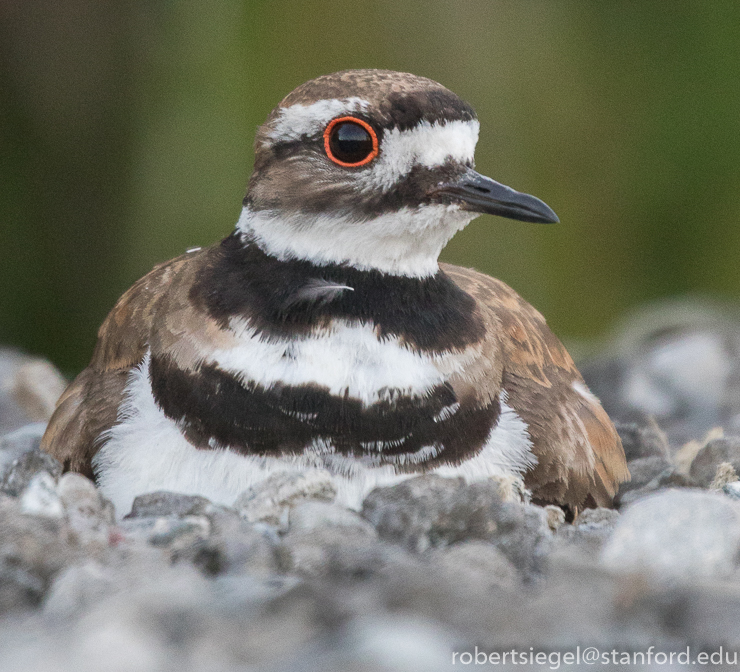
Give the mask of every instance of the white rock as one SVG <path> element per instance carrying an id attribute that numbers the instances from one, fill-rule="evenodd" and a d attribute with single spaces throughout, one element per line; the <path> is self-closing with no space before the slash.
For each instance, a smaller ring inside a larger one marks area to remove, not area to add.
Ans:
<path id="1" fill-rule="evenodd" d="M 354 621 L 348 629 L 346 644 L 356 659 L 367 664 L 367 669 L 378 669 L 402 672 L 435 672 L 447 669 L 452 657 L 453 641 L 451 633 L 442 629 L 433 622 L 414 617 L 386 616 L 384 618 L 370 617 Z"/>
<path id="2" fill-rule="evenodd" d="M 52 476 L 45 472 L 40 472 L 33 477 L 21 496 L 20 502 L 22 513 L 42 516 L 50 518 L 62 518 L 64 514 L 64 507 L 58 494 L 56 484 Z"/>
<path id="3" fill-rule="evenodd" d="M 723 493 L 731 498 L 731 499 L 740 501 L 740 481 L 735 481 L 724 486 L 722 490 Z"/>
<path id="4" fill-rule="evenodd" d="M 612 535 L 602 550 L 601 561 L 607 568 L 617 572 L 641 572 L 667 581 L 730 577 L 735 570 L 740 546 L 740 506 L 724 495 L 697 490 L 679 489 L 663 491 L 638 500 L 622 514 Z"/>
<path id="5" fill-rule="evenodd" d="M 376 536 L 375 528 L 356 512 L 340 505 L 324 501 L 307 500 L 299 503 L 290 510 L 289 517 L 290 531 L 310 531 L 319 528 L 333 527 L 348 528 L 366 533 L 371 536 Z"/>
<path id="6" fill-rule="evenodd" d="M 47 422 L 53 414 L 57 401 L 67 386 L 68 382 L 50 362 L 44 359 L 35 358 L 19 366 L 11 383 L 13 396 L 31 420 L 39 422 Z"/>
<path id="7" fill-rule="evenodd" d="M 299 502 L 312 499 L 331 501 L 336 497 L 336 490 L 330 474 L 325 470 L 311 469 L 299 472 L 285 472 L 277 473 L 248 489 L 238 497 L 234 505 L 242 517 L 249 522 L 265 522 L 282 527 L 286 527 L 290 508 Z"/>
<path id="8" fill-rule="evenodd" d="M 33 422 L 25 425 L 0 437 L 0 472 L 5 464 L 10 462 L 23 453 L 31 451 L 38 446 L 47 426 L 46 422 Z"/>
<path id="9" fill-rule="evenodd" d="M 94 604 L 113 586 L 114 578 L 111 572 L 104 566 L 94 561 L 86 561 L 80 564 L 73 565 L 65 569 L 55 578 L 51 588 L 44 601 L 44 613 L 55 618 L 66 619 L 78 614 L 85 608 Z"/>
<path id="10" fill-rule="evenodd" d="M 62 502 L 69 527 L 75 534 L 80 544 L 84 546 L 91 545 L 100 548 L 107 547 L 108 543 L 110 527 L 114 522 L 114 513 L 110 504 L 105 500 L 92 482 L 80 474 L 69 472 L 61 477 L 57 486 L 57 491 Z"/>

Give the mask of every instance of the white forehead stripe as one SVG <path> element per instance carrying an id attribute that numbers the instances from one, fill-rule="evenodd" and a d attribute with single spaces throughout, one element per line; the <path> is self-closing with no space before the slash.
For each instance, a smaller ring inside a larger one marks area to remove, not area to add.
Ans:
<path id="1" fill-rule="evenodd" d="M 371 168 L 357 178 L 367 190 L 379 189 L 386 190 L 391 188 L 417 164 L 429 168 L 443 165 L 446 161 L 451 160 L 465 164 L 473 162 L 475 149 L 479 134 L 479 122 L 475 120 L 465 121 L 458 120 L 444 123 L 423 121 L 413 128 L 406 130 L 393 129 L 384 133 L 381 143 L 378 159 L 371 164 Z"/>
<path id="2" fill-rule="evenodd" d="M 281 142 L 298 140 L 303 136 L 322 132 L 327 124 L 333 119 L 342 115 L 365 110 L 369 106 L 369 102 L 358 97 L 352 97 L 344 99 L 338 99 L 322 100 L 310 105 L 297 104 L 280 109 L 279 117 L 272 123 L 272 129 L 267 133 L 270 139 Z"/>

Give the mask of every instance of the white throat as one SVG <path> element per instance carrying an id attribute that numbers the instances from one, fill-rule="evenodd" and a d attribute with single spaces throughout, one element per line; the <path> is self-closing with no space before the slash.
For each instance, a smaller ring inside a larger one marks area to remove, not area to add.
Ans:
<path id="1" fill-rule="evenodd" d="M 345 264 L 361 270 L 377 270 L 394 275 L 414 277 L 428 277 L 438 273 L 438 255 L 453 235 L 467 225 L 478 214 L 462 210 L 456 205 L 435 204 L 403 209 L 368 219 L 354 219 L 346 215 L 288 213 L 272 210 L 253 211 L 245 207 L 236 226 L 243 238 L 255 241 L 263 251 L 282 260 L 296 259 L 309 261 L 318 265 Z"/>

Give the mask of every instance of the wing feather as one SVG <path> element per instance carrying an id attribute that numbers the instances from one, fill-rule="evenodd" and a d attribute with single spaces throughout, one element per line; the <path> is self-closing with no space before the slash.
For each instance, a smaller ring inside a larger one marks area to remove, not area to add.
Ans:
<path id="1" fill-rule="evenodd" d="M 130 371 L 142 361 L 151 343 L 154 326 L 164 304 L 170 304 L 174 301 L 173 290 L 184 285 L 196 274 L 200 263 L 205 259 L 204 253 L 185 255 L 159 265 L 136 283 L 120 298 L 99 329 L 97 343 L 89 366 L 80 373 L 61 396 L 43 437 L 41 447 L 61 462 L 66 470 L 77 471 L 93 477 L 91 462 L 98 449 L 100 435 L 115 424 L 119 407 L 124 395 Z"/>
<path id="2" fill-rule="evenodd" d="M 589 392 L 573 361 L 562 344 L 551 331 L 542 315 L 503 282 L 473 270 L 442 264 L 442 269 L 464 290 L 470 294 L 487 310 L 495 315 L 499 326 L 498 340 L 504 357 L 502 383 L 508 395 L 508 403 L 527 424 L 538 464 L 525 476 L 525 482 L 537 500 L 567 504 L 574 508 L 589 505 L 610 506 L 619 484 L 630 479 L 620 439 L 612 423 L 597 398 Z"/>

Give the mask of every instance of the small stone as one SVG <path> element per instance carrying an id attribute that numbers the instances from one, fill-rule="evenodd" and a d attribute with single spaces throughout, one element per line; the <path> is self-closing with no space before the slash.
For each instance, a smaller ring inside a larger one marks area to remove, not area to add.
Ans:
<path id="1" fill-rule="evenodd" d="M 64 507 L 65 515 L 69 527 L 79 544 L 88 548 L 89 552 L 101 551 L 108 547 L 110 530 L 114 522 L 114 513 L 112 507 L 102 496 L 94 484 L 90 480 L 78 473 L 68 472 L 61 477 L 57 486 L 57 492 Z"/>
<path id="2" fill-rule="evenodd" d="M 178 517 L 201 515 L 215 507 L 206 497 L 163 491 L 158 491 L 138 496 L 134 499 L 131 512 L 127 514 L 125 518 L 153 517 L 174 516 Z"/>
<path id="3" fill-rule="evenodd" d="M 542 507 L 531 505 L 523 505 L 512 503 L 505 503 L 497 513 L 497 532 L 490 540 L 519 570 L 525 581 L 536 579 L 541 575 L 546 558 L 551 548 L 552 534 L 547 522 L 547 516 Z"/>
<path id="4" fill-rule="evenodd" d="M 0 435 L 20 428 L 30 422 L 38 421 L 47 422 L 53 411 L 58 398 L 66 387 L 67 382 L 59 372 L 46 360 L 28 355 L 10 348 L 0 347 Z"/>
<path id="5" fill-rule="evenodd" d="M 280 528 L 286 528 L 290 508 L 301 501 L 310 500 L 332 501 L 336 495 L 336 490 L 329 473 L 323 470 L 310 469 L 302 472 L 282 472 L 274 474 L 243 492 L 237 499 L 234 505 L 244 520 L 251 522 L 265 522 Z"/>
<path id="6" fill-rule="evenodd" d="M 553 532 L 557 531 L 559 527 L 565 523 L 565 513 L 561 507 L 553 505 L 548 505 L 544 507 L 548 526 Z"/>
<path id="7" fill-rule="evenodd" d="M 316 528 L 312 530 L 290 530 L 282 541 L 288 554 L 286 558 L 290 571 L 304 578 L 318 578 L 345 583 L 349 582 L 366 581 L 379 576 L 408 561 L 408 555 L 400 548 L 380 542 L 375 535 L 356 527 L 329 526 Z"/>
<path id="8" fill-rule="evenodd" d="M 490 539 L 497 530 L 497 522 L 493 510 L 502 507 L 502 500 L 497 486 L 485 488 L 486 484 L 477 484 L 467 487 L 462 479 L 451 479 L 432 475 L 413 478 L 392 486 L 376 488 L 365 498 L 361 515 L 375 526 L 381 538 L 400 544 L 414 552 L 423 552 L 432 547 L 441 546 L 469 539 Z"/>
<path id="9" fill-rule="evenodd" d="M 57 401 L 66 388 L 68 383 L 55 366 L 45 359 L 33 358 L 18 367 L 11 383 L 11 393 L 31 421 L 48 422 L 55 409 Z"/>
<path id="10" fill-rule="evenodd" d="M 714 478 L 709 487 L 710 490 L 722 490 L 727 485 L 739 480 L 738 475 L 733 467 L 733 465 L 727 462 L 723 462 L 718 467 Z"/>
<path id="11" fill-rule="evenodd" d="M 210 534 L 207 538 L 197 535 L 191 543 L 187 543 L 187 537 L 183 537 L 169 547 L 173 562 L 190 562 L 207 575 L 234 574 L 248 572 L 253 575 L 267 577 L 282 571 L 284 564 L 282 549 L 268 530 L 244 521 L 235 513 L 221 513 L 210 518 Z"/>
<path id="12" fill-rule="evenodd" d="M 58 494 L 55 481 L 47 472 L 38 472 L 31 480 L 28 486 L 23 492 L 20 499 L 21 509 L 23 513 L 61 519 L 64 515 L 64 507 Z"/>
<path id="13" fill-rule="evenodd" d="M 168 517 L 156 518 L 149 532 L 147 542 L 156 547 L 164 547 L 176 552 L 193 544 L 208 539 L 211 533 L 211 521 L 205 516 L 185 516 L 180 518 Z"/>
<path id="14" fill-rule="evenodd" d="M 740 481 L 736 481 L 731 483 L 730 483 L 723 486 L 722 491 L 725 495 L 729 496 L 731 499 L 740 501 Z"/>
<path id="15" fill-rule="evenodd" d="M 575 520 L 573 525 L 583 532 L 589 531 L 606 529 L 611 530 L 616 526 L 620 516 L 619 512 L 613 509 L 602 507 L 584 509 Z"/>
<path id="16" fill-rule="evenodd" d="M 39 449 L 40 442 L 45 426 L 41 423 L 37 423 L 20 428 L 12 433 L 0 438 L 0 491 L 13 496 L 19 496 L 26 488 L 37 473 L 44 472 L 48 473 L 54 480 L 58 479 L 62 472 L 61 464 L 51 456 Z"/>
<path id="17" fill-rule="evenodd" d="M 497 487 L 499 496 L 504 503 L 510 502 L 519 504 L 522 503 L 528 504 L 531 499 L 531 493 L 525 486 L 523 481 L 519 476 L 513 475 L 501 475 L 499 476 L 491 476 L 485 481 L 488 485 Z"/>
<path id="18" fill-rule="evenodd" d="M 629 462 L 641 458 L 660 457 L 667 459 L 669 454 L 669 446 L 667 437 L 654 420 L 644 424 L 616 422 L 615 426 L 621 439 L 626 458 Z"/>
<path id="19" fill-rule="evenodd" d="M 613 533 L 602 551 L 601 560 L 606 567 L 617 572 L 645 572 L 663 580 L 685 580 L 714 577 L 721 578 L 731 576 L 735 568 L 740 545 L 740 506 L 718 494 L 686 489 L 682 490 L 669 490 L 646 497 L 632 504 L 621 516 Z"/>
<path id="20" fill-rule="evenodd" d="M 414 553 L 462 541 L 479 540 L 490 541 L 530 578 L 538 571 L 551 536 L 546 513 L 541 507 L 502 501 L 498 483 L 483 481 L 466 485 L 461 479 L 447 479 L 436 476 L 421 476 L 403 482 L 397 485 L 374 490 L 365 500 L 362 515 L 374 525 L 381 538 L 402 545 Z"/>
<path id="21" fill-rule="evenodd" d="M 53 577 L 75 558 L 75 553 L 70 545 L 65 525 L 60 519 L 24 514 L 17 498 L 0 497 L 0 615 L 10 610 L 35 606 L 39 604 Z"/>
<path id="22" fill-rule="evenodd" d="M 594 509 L 585 509 L 577 517 L 571 525 L 564 525 L 559 528 L 555 537 L 555 552 L 576 551 L 573 557 L 577 557 L 581 560 L 595 560 L 602 548 L 614 529 L 619 519 L 620 515 L 616 510 L 601 507 Z"/>
<path id="23" fill-rule="evenodd" d="M 457 580 L 467 581 L 471 587 L 484 592 L 496 588 L 514 589 L 522 582 L 515 566 L 500 549 L 490 543 L 479 541 L 468 541 L 437 549 L 432 552 L 428 559 L 429 563 L 440 567 Z"/>
<path id="24" fill-rule="evenodd" d="M 740 473 L 740 437 L 732 437 L 720 438 L 712 440 L 702 447 L 691 464 L 690 475 L 698 485 L 708 488 L 716 476 L 718 467 L 723 463 L 728 463 L 732 466 L 736 473 Z"/>
<path id="25" fill-rule="evenodd" d="M 637 489 L 633 489 L 618 493 L 615 502 L 618 506 L 623 507 L 648 495 L 662 489 L 692 487 L 694 484 L 692 480 L 673 466 L 670 466 L 646 484 Z"/>
<path id="26" fill-rule="evenodd" d="M 159 518 L 130 518 L 122 520 L 119 526 L 121 530 L 128 539 L 139 539 L 154 546 L 176 550 L 207 538 L 211 535 L 211 521 L 205 516 L 185 516 L 178 518 L 171 516 L 163 516 Z"/>
<path id="27" fill-rule="evenodd" d="M 650 456 L 631 460 L 628 464 L 631 480 L 621 484 L 619 492 L 621 495 L 632 490 L 636 490 L 642 488 L 660 474 L 672 465 L 665 456 Z"/>
<path id="28" fill-rule="evenodd" d="M 290 532 L 299 531 L 310 531 L 327 527 L 351 529 L 375 537 L 376 533 L 373 526 L 356 512 L 339 505 L 325 501 L 313 500 L 309 500 L 297 503 L 290 511 L 289 516 L 289 528 Z"/>
<path id="29" fill-rule="evenodd" d="M 703 438 L 699 440 L 693 439 L 685 443 L 677 450 L 673 456 L 673 460 L 680 472 L 688 476 L 694 459 L 703 447 L 712 440 L 724 438 L 724 430 L 720 427 L 715 427 L 705 434 Z"/>
<path id="30" fill-rule="evenodd" d="M 114 578 L 108 569 L 96 561 L 88 560 L 78 564 L 74 564 L 60 572 L 53 582 L 44 600 L 43 608 L 46 615 L 62 619 L 67 619 L 82 611 L 86 607 L 91 606 L 113 586 Z"/>

